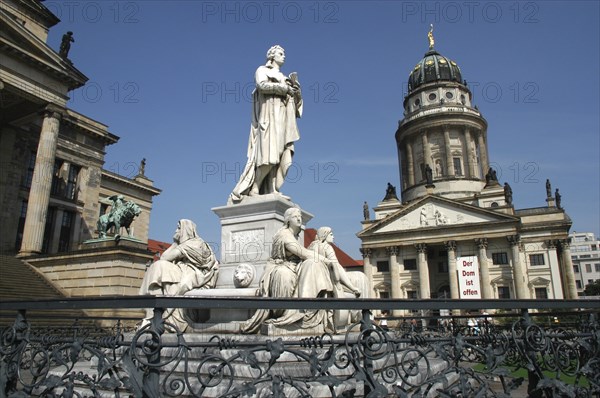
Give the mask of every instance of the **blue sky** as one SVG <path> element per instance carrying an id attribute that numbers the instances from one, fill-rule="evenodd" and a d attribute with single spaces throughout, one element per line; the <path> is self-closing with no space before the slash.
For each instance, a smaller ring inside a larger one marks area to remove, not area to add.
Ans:
<path id="1" fill-rule="evenodd" d="M 192 218 L 198 225 L 199 232 L 208 242 L 220 243 L 220 221 L 210 208 L 224 205 L 245 162 L 250 120 L 252 80 L 255 69 L 264 62 L 267 49 L 275 43 L 286 48 L 285 74 L 296 70 L 303 88 L 304 116 L 299 122 L 301 138 L 296 145 L 295 164 L 282 191 L 315 217 L 307 227 L 332 226 L 338 244 L 353 257 L 359 258 L 360 241 L 354 236 L 361 228 L 363 200 L 373 207 L 384 197 L 387 181 L 400 188 L 394 133 L 403 113 L 402 103 L 409 73 L 428 49 L 427 32 L 433 22 L 436 51 L 457 62 L 473 93 L 474 101 L 488 122 L 489 155 L 501 183 L 508 182 L 513 187 L 515 208 L 545 207 L 545 179 L 562 193 L 563 205 L 573 220 L 572 230 L 600 233 L 600 84 L 599 1 L 466 2 L 376 1 L 45 1 L 46 6 L 62 20 L 50 33 L 49 44 L 57 50 L 63 33 L 70 29 L 75 35 L 69 58 L 90 80 L 87 86 L 71 93 L 70 107 L 109 126 L 122 139 L 107 149 L 105 168 L 126 176 L 135 176 L 141 158 L 147 158 L 146 175 L 164 192 L 155 199 L 149 237 L 170 242 L 178 218 Z"/>

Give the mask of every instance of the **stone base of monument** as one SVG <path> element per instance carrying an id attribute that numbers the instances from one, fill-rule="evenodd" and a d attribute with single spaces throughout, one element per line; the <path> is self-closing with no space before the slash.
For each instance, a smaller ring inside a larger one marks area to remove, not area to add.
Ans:
<path id="1" fill-rule="evenodd" d="M 210 309 L 186 309 L 187 318 L 191 321 L 190 325 L 194 332 L 209 333 L 240 333 L 240 328 L 243 323 L 252 317 L 255 310 L 228 308 L 214 308 Z M 195 289 L 185 293 L 185 297 L 230 297 L 242 300 L 246 297 L 255 297 L 257 288 L 236 288 L 234 289 Z M 288 326 L 276 326 L 268 323 L 261 326 L 260 334 L 268 336 L 288 336 L 319 335 L 325 332 L 322 327 L 301 329 L 296 324 Z M 360 313 L 356 311 L 339 310 L 336 315 L 336 333 L 345 333 L 348 329 L 348 324 L 355 322 L 359 319 Z M 355 298 L 352 293 L 346 292 L 346 298 Z"/>
<path id="2" fill-rule="evenodd" d="M 242 287 L 257 287 L 265 265 L 271 254 L 272 238 L 283 225 L 285 211 L 290 208 L 299 206 L 280 195 L 270 194 L 251 197 L 246 197 L 239 203 L 210 209 L 219 217 L 221 225 L 221 255 L 219 277 L 216 287 L 225 289 L 240 286 L 236 281 L 234 272 L 241 263 L 251 265 L 254 270 L 251 280 Z M 302 210 L 302 220 L 304 225 L 313 218 L 312 214 Z M 303 233 L 299 237 L 299 244 L 303 245 Z"/>
<path id="3" fill-rule="evenodd" d="M 227 308 L 214 308 L 212 309 L 190 309 L 185 311 L 191 322 L 191 326 L 195 332 L 212 333 L 240 333 L 240 328 L 241 324 L 250 318 L 255 310 Z M 256 288 L 223 288 L 219 289 L 194 289 L 184 294 L 188 297 L 233 297 L 242 300 L 246 297 L 254 297 L 256 294 Z"/>

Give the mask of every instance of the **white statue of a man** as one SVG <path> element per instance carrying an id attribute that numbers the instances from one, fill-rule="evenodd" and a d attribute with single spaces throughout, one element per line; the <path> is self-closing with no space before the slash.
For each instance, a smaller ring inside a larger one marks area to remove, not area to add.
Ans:
<path id="1" fill-rule="evenodd" d="M 280 70 L 285 60 L 285 53 L 282 47 L 275 45 L 267 51 L 267 64 L 256 69 L 255 78 L 256 87 L 253 93 L 253 105 L 252 120 L 247 153 L 247 163 L 238 183 L 230 195 L 232 201 L 239 202 L 246 196 L 251 196 L 267 194 L 281 194 L 280 190 L 292 161 L 294 150 L 294 142 L 300 138 L 296 120 L 302 113 L 302 102 L 300 86 L 295 72 L 286 77 Z"/>

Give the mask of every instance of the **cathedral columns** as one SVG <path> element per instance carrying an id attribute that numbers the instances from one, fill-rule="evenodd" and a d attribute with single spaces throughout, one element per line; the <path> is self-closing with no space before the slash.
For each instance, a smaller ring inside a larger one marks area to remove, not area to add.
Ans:
<path id="1" fill-rule="evenodd" d="M 478 246 L 478 257 L 480 268 L 480 280 L 482 292 L 482 299 L 489 299 L 493 298 L 493 292 L 491 287 L 490 280 L 489 267 L 487 254 L 486 250 L 488 245 L 487 239 L 484 238 L 480 239 L 476 239 L 475 241 Z"/>
<path id="2" fill-rule="evenodd" d="M 427 244 L 415 244 L 417 251 L 418 255 L 417 262 L 417 266 L 419 274 L 420 298 L 423 299 L 430 299 L 431 297 L 430 289 L 429 272 L 427 258 Z"/>
<path id="3" fill-rule="evenodd" d="M 444 130 L 444 139 L 446 159 L 446 174 L 449 176 L 454 176 L 455 174 L 454 164 L 451 149 L 450 133 L 447 127 Z"/>
<path id="4" fill-rule="evenodd" d="M 31 186 L 29 193 L 27 210 L 23 234 L 23 238 L 19 255 L 24 256 L 42 252 L 43 239 L 50 194 L 57 145 L 61 114 L 57 109 L 49 107 L 45 110 L 36 157 Z"/>
<path id="5" fill-rule="evenodd" d="M 408 140 L 406 142 L 407 170 L 408 174 L 408 185 L 412 187 L 415 183 L 414 163 L 413 148 L 412 143 Z"/>
<path id="6" fill-rule="evenodd" d="M 467 127 L 464 132 L 465 136 L 466 149 L 466 153 L 463 157 L 467 162 L 466 168 L 468 174 L 467 176 L 472 178 L 477 177 L 476 172 L 476 161 L 475 150 L 473 140 L 471 134 L 471 132 Z"/>
<path id="7" fill-rule="evenodd" d="M 457 271 L 456 260 L 456 251 L 457 245 L 456 241 L 448 241 L 444 243 L 447 250 L 448 267 L 449 275 L 449 283 L 450 289 L 451 299 L 460 299 Z"/>
<path id="8" fill-rule="evenodd" d="M 372 250 L 368 248 L 360 248 L 360 251 L 363 257 L 363 270 L 369 282 L 369 293 L 372 294 L 373 292 L 373 267 L 371 263 L 370 262 L 370 258 L 372 254 Z"/>
<path id="9" fill-rule="evenodd" d="M 396 299 L 401 298 L 400 273 L 400 266 L 397 261 L 397 256 L 399 252 L 399 247 L 395 246 L 387 247 L 386 250 L 389 256 L 390 268 L 391 294 L 391 298 Z M 397 316 L 402 316 L 402 311 L 397 309 L 392 310 L 392 315 Z"/>
<path id="10" fill-rule="evenodd" d="M 575 278 L 572 261 L 570 249 L 570 243 L 568 239 L 559 241 L 562 251 L 562 261 L 563 275 L 565 283 L 564 290 L 565 298 L 570 299 L 577 299 L 578 295 L 575 282 Z"/>
<path id="11" fill-rule="evenodd" d="M 431 149 L 429 145 L 428 135 L 428 131 L 424 131 L 422 135 L 423 157 L 423 169 L 421 170 L 422 174 L 420 180 L 424 180 L 426 179 L 425 170 L 425 166 L 428 165 L 433 168 L 435 166 L 431 164 L 430 163 L 432 159 L 431 153 Z"/>
<path id="12" fill-rule="evenodd" d="M 515 287 L 515 291 L 516 299 L 530 299 L 525 281 L 525 273 L 524 266 L 520 258 L 520 247 L 521 243 L 519 235 L 512 235 L 507 237 L 508 242 L 511 246 L 512 257 L 513 261 L 513 276 Z"/>
<path id="13" fill-rule="evenodd" d="M 485 174 L 488 171 L 489 167 L 489 162 L 487 148 L 486 140 L 484 138 L 484 131 L 479 131 L 477 136 L 480 155 L 482 165 L 482 169 Z"/>

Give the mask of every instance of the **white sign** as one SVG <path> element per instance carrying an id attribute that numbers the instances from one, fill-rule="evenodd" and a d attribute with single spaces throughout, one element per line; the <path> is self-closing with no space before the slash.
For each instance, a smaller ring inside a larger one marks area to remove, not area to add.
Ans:
<path id="1" fill-rule="evenodd" d="M 479 269 L 478 258 L 475 256 L 470 256 L 466 257 L 457 257 L 457 267 L 459 286 L 459 292 L 460 298 L 471 299 L 481 299 L 481 292 L 479 274 Z"/>

